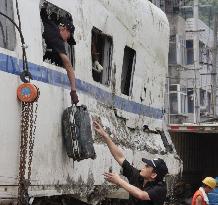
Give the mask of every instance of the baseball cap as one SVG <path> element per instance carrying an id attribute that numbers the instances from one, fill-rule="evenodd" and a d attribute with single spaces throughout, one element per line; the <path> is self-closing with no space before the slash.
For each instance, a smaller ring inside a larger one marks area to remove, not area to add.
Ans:
<path id="1" fill-rule="evenodd" d="M 61 26 L 66 26 L 68 30 L 69 30 L 71 34 L 70 37 L 67 42 L 68 42 L 68 44 L 72 45 L 76 45 L 76 42 L 73 35 L 74 35 L 75 28 L 72 21 L 68 18 L 64 17 L 62 17 L 61 19 L 60 17 L 59 24 Z"/>
<path id="2" fill-rule="evenodd" d="M 149 160 L 144 158 L 142 158 L 142 161 L 153 168 L 157 175 L 159 179 L 162 179 L 168 172 L 168 168 L 167 168 L 166 164 L 163 159 L 158 158 L 158 159 Z"/>

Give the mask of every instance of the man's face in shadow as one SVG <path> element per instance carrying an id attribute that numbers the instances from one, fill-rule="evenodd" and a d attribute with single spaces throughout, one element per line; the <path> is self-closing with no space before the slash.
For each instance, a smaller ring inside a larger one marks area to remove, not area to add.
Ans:
<path id="1" fill-rule="evenodd" d="M 71 33 L 70 32 L 67 28 L 66 26 L 59 26 L 60 34 L 64 42 L 67 42 L 70 38 Z"/>

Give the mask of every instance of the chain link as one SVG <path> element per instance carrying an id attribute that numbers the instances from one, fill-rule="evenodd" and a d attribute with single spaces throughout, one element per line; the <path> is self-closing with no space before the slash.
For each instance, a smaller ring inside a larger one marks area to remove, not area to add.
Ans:
<path id="1" fill-rule="evenodd" d="M 29 153 L 28 170 L 28 179 L 30 182 L 31 172 L 31 167 L 33 154 L 33 150 L 35 139 L 36 123 L 37 116 L 38 104 L 38 100 L 35 105 L 35 110 L 33 111 L 33 104 L 32 103 L 30 118 L 31 116 L 30 121 L 30 127 L 29 144 Z M 33 113 L 34 112 L 34 116 Z"/>
<path id="2" fill-rule="evenodd" d="M 80 158 L 80 152 L 81 154 L 78 140 L 78 135 L 79 135 L 76 124 L 75 119 L 76 107 L 72 107 L 72 109 L 70 113 L 69 112 L 70 116 L 70 120 L 73 126 L 71 126 L 71 138 L 73 147 L 73 151 L 74 155 L 78 158 Z"/>
<path id="3" fill-rule="evenodd" d="M 30 181 L 31 173 L 31 167 L 33 155 L 33 150 L 35 138 L 36 122 L 37 116 L 38 102 L 36 101 L 35 111 L 34 108 L 34 103 L 30 103 L 22 102 L 21 107 L 22 111 L 21 116 L 21 129 L 20 150 L 20 160 L 19 171 L 18 192 L 18 205 L 25 205 L 29 204 L 28 188 L 31 183 Z M 27 169 L 27 174 L 26 171 L 26 167 Z M 28 156 L 28 161 L 27 159 Z"/>

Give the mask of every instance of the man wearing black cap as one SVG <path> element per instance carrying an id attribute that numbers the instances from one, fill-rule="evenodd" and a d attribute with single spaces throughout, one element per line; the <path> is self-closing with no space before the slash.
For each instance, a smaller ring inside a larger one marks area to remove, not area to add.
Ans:
<path id="1" fill-rule="evenodd" d="M 158 158 L 158 159 L 149 160 L 142 157 L 142 160 L 146 165 L 140 170 L 133 167 L 125 158 L 125 157 L 121 151 L 113 142 L 109 136 L 98 122 L 94 121 L 93 125 L 95 130 L 103 139 L 106 143 L 110 151 L 114 158 L 119 164 L 123 169 L 123 174 L 129 181 L 129 183 L 122 179 L 118 174 L 114 173 L 104 173 L 105 178 L 106 180 L 123 188 L 130 194 L 130 198 L 131 204 L 138 205 L 163 205 L 166 197 L 167 192 L 166 185 L 163 179 L 168 172 L 168 169 L 163 159 Z"/>
<path id="2" fill-rule="evenodd" d="M 49 17 L 46 10 L 46 4 L 45 7 L 41 9 L 40 15 L 43 23 L 44 27 L 43 37 L 47 46 L 45 54 L 43 57 L 43 60 L 48 59 L 53 63 L 54 63 L 59 66 L 63 66 L 66 69 L 68 77 L 70 82 L 71 88 L 71 93 L 70 91 L 71 99 L 73 104 L 77 104 L 79 102 L 78 97 L 76 91 L 75 74 L 73 70 L 73 67 L 68 56 L 67 55 L 65 47 L 65 42 L 66 42 L 70 45 L 75 45 L 76 43 L 73 36 L 75 28 L 70 17 L 63 17 L 57 20 L 57 16 L 54 15 L 56 14 L 51 14 Z"/>

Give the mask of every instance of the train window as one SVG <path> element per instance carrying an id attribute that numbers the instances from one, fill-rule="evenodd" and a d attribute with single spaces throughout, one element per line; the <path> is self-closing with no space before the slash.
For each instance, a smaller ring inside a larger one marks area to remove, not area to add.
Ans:
<path id="1" fill-rule="evenodd" d="M 107 35 L 102 33 L 101 31 L 94 27 L 92 30 L 92 38 L 91 47 L 92 67 L 92 74 L 94 81 L 98 82 L 105 85 L 110 85 L 111 72 L 112 58 L 112 39 L 111 37 Z"/>
<path id="2" fill-rule="evenodd" d="M 8 19 L 1 15 L 0 16 L 0 47 L 2 47 L 12 51 L 15 49 L 16 41 L 15 27 L 14 26 Z M 11 0 L 1 0 L 0 3 L 0 11 L 5 14 L 12 19 L 14 19 L 13 8 L 13 1 Z"/>
<path id="3" fill-rule="evenodd" d="M 73 23 L 71 15 L 66 11 L 46 1 L 42 1 L 41 5 L 40 12 L 42 23 L 42 27 L 43 47 L 43 61 L 59 66 L 63 66 L 62 61 L 60 57 L 57 52 L 54 51 L 51 47 L 49 39 L 53 38 L 55 32 L 59 32 L 59 28 L 58 28 L 61 23 L 66 21 L 73 25 Z M 74 68 L 75 63 L 74 50 L 74 48 L 75 42 L 72 42 L 72 37 L 71 40 L 65 43 L 65 50 Z"/>
<path id="4" fill-rule="evenodd" d="M 133 80 L 134 73 L 135 69 L 136 57 L 136 51 L 131 48 L 127 46 L 126 46 L 124 50 L 123 64 L 122 68 L 121 83 L 121 92 L 126 95 L 129 96 L 130 96 L 132 92 Z"/>

